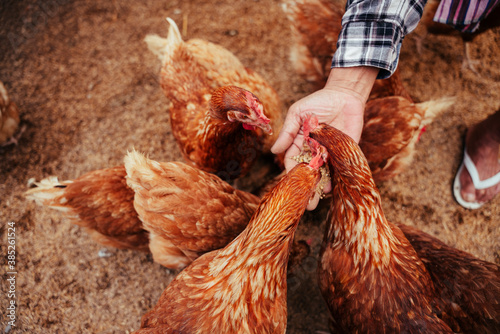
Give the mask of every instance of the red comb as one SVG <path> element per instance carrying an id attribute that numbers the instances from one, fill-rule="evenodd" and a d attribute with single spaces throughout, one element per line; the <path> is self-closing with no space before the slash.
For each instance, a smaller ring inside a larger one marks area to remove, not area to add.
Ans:
<path id="1" fill-rule="evenodd" d="M 313 156 L 312 160 L 308 163 L 311 168 L 317 169 L 323 165 L 326 161 L 327 157 L 327 152 L 326 148 L 313 139 L 306 136 L 306 140 L 311 150 L 311 152 Z"/>

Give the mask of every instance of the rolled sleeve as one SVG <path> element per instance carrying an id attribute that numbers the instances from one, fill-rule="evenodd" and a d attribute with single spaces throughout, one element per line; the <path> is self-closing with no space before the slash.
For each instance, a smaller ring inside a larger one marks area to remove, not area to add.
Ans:
<path id="1" fill-rule="evenodd" d="M 342 28 L 337 43 L 337 48 L 332 60 L 332 67 L 370 66 L 380 68 L 378 79 L 389 77 L 397 68 L 401 46 L 405 35 L 415 29 L 422 15 L 425 1 L 403 1 L 399 0 L 369 1 L 348 1 L 346 11 L 342 20 Z"/>

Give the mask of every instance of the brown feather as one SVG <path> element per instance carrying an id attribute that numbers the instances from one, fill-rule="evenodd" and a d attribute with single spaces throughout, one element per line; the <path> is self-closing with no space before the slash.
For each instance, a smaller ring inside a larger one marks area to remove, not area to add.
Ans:
<path id="1" fill-rule="evenodd" d="M 223 333 L 285 333 L 287 316 L 286 303 L 286 273 L 288 256 L 296 227 L 320 178 L 320 173 L 304 164 L 300 164 L 283 178 L 263 199 L 247 227 L 240 235 L 224 248 L 205 254 L 196 260 L 176 277 L 165 290 L 156 306 L 142 317 L 141 329 L 134 333 L 206 333 L 210 332 Z"/>
<path id="2" fill-rule="evenodd" d="M 200 39 L 182 40 L 174 23 L 171 19 L 168 39 L 148 36 L 146 40 L 151 48 L 162 60 L 160 80 L 162 90 L 172 103 L 170 110 L 172 131 L 185 159 L 197 167 L 206 171 L 216 173 L 225 180 L 234 179 L 246 173 L 251 165 L 261 153 L 269 153 L 283 122 L 283 106 L 276 92 L 259 74 L 247 68 L 229 51 L 218 45 Z M 212 92 L 218 88 L 227 85 L 237 86 L 252 92 L 261 99 L 267 117 L 271 120 L 272 136 L 266 135 L 259 129 L 255 131 L 244 130 L 240 123 L 229 122 L 225 119 L 218 119 L 211 117 L 209 104 Z"/>
<path id="3" fill-rule="evenodd" d="M 398 224 L 397 226 L 401 229 L 412 245 L 427 269 L 434 283 L 437 299 L 441 313 L 440 317 L 446 320 L 454 332 L 471 333 L 500 333 L 500 269 L 498 265 L 481 260 L 468 253 L 456 249 L 445 244 L 436 238 L 408 225 Z"/>
<path id="4" fill-rule="evenodd" d="M 359 147 L 350 137 L 331 127 L 322 124 L 309 135 L 327 148 L 333 188 L 333 198 L 327 222 L 327 229 L 320 256 L 319 277 L 320 288 L 339 329 L 348 332 L 396 332 L 421 333 L 423 329 L 429 332 L 451 333 L 450 329 L 436 314 L 433 309 L 435 293 L 431 278 L 415 251 L 399 228 L 387 222 L 382 211 L 380 196 L 371 175 L 368 164 Z"/>
<path id="5" fill-rule="evenodd" d="M 344 330 L 377 332 L 392 331 L 421 332 L 422 328 L 427 332 L 496 333 L 500 330 L 500 272 L 498 266 L 478 259 L 469 254 L 448 246 L 437 239 L 409 226 L 392 224 L 385 219 L 381 206 L 380 196 L 371 176 L 367 162 L 358 146 L 347 136 L 335 129 L 321 124 L 317 129 L 311 132 L 311 136 L 328 149 L 330 170 L 334 187 L 327 231 L 322 249 L 320 273 L 320 286 L 338 326 Z"/>
<path id="6" fill-rule="evenodd" d="M 392 96 L 368 101 L 365 109 L 363 130 L 359 144 L 368 162 L 375 182 L 383 181 L 391 178 L 403 171 L 412 163 L 416 145 L 425 126 L 431 123 L 434 118 L 453 104 L 455 100 L 454 98 L 445 98 L 419 103 L 414 103 L 402 97 Z"/>
<path id="7" fill-rule="evenodd" d="M 12 138 L 18 127 L 20 122 L 19 111 L 17 105 L 11 101 L 5 88 L 2 82 L 0 80 L 0 145 L 5 143 L 9 138 Z"/>
<path id="8" fill-rule="evenodd" d="M 123 166 L 113 167 L 90 172 L 72 181 L 56 182 L 51 182 L 47 179 L 40 182 L 40 186 L 26 192 L 27 197 L 36 200 L 39 204 L 57 209 L 64 212 L 65 217 L 69 218 L 71 222 L 84 228 L 99 242 L 113 247 L 148 251 L 149 236 L 147 231 L 142 228 L 142 224 L 133 206 L 134 191 L 127 186 L 125 178 L 126 172 Z"/>
<path id="9" fill-rule="evenodd" d="M 144 228 L 150 232 L 153 246 L 151 250 L 156 261 L 169 268 L 182 268 L 203 253 L 224 247 L 244 229 L 261 200 L 257 196 L 235 189 L 215 175 L 210 174 L 180 162 L 159 163 L 148 159 L 136 152 L 130 152 L 125 159 L 125 165 L 127 172 L 127 183 L 135 192 L 134 205 L 143 223 Z"/>

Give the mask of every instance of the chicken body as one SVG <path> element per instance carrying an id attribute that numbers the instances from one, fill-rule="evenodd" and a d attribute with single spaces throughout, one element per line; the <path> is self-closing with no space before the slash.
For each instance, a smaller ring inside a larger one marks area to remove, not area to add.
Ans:
<path id="1" fill-rule="evenodd" d="M 156 306 L 142 317 L 141 328 L 135 333 L 285 333 L 287 320 L 286 298 L 287 294 L 286 276 L 287 264 L 291 242 L 298 223 L 320 179 L 320 174 L 317 168 L 304 164 L 299 164 L 278 183 L 263 199 L 247 227 L 240 235 L 224 248 L 206 254 L 197 259 L 174 279 L 165 290 Z"/>
<path id="2" fill-rule="evenodd" d="M 481 260 L 468 253 L 458 250 L 445 244 L 436 238 L 408 225 L 397 224 L 411 244 L 424 264 L 430 275 L 434 284 L 436 294 L 439 298 L 435 299 L 440 311 L 439 316 L 457 333 L 464 333 L 489 334 L 500 333 L 500 269 L 498 265 Z"/>
<path id="3" fill-rule="evenodd" d="M 120 248 L 151 251 L 155 261 L 170 269 L 181 269 L 203 253 L 224 247 L 244 229 L 261 200 L 252 194 L 235 189 L 215 175 L 202 171 L 181 162 L 172 162 L 160 163 L 146 158 L 135 150 L 126 156 L 124 166 L 92 171 L 74 180 L 59 182 L 54 176 L 36 183 L 36 188 L 26 191 L 26 197 L 35 200 L 38 204 L 62 211 L 63 215 L 73 223 L 82 227 L 98 242 L 105 245 Z"/>
<path id="4" fill-rule="evenodd" d="M 130 152 L 125 158 L 125 166 L 127 173 L 127 184 L 135 192 L 134 206 L 143 224 L 143 228 L 150 233 L 150 249 L 155 261 L 169 268 L 180 269 L 186 266 L 203 253 L 224 247 L 231 241 L 245 228 L 260 202 L 260 198 L 251 194 L 235 189 L 218 177 L 180 162 L 159 163 L 146 158 L 137 152 Z"/>
<path id="5" fill-rule="evenodd" d="M 170 112 L 172 131 L 186 160 L 199 168 L 209 172 L 215 173 L 227 180 L 236 178 L 244 174 L 255 160 L 262 152 L 269 153 L 283 122 L 283 107 L 275 90 L 258 74 L 245 66 L 228 50 L 220 46 L 201 39 L 182 40 L 179 30 L 173 20 L 168 19 L 170 26 L 167 40 L 151 34 L 145 38 L 149 48 L 158 56 L 162 63 L 160 81 L 163 92 L 171 102 Z M 237 86 L 254 93 L 262 102 L 266 115 L 270 120 L 270 126 L 273 130 L 273 135 L 265 135 L 261 129 L 248 129 L 242 125 L 246 121 L 229 122 L 227 117 L 214 117 L 210 110 L 210 103 L 213 91 L 222 86 Z"/>
<path id="6" fill-rule="evenodd" d="M 2 82 L 0 82 L 0 144 L 7 145 L 9 138 L 14 144 L 17 140 L 12 138 L 17 129 L 19 125 L 20 121 L 18 108 L 15 103 L 11 101 L 5 88 Z"/>
<path id="7" fill-rule="evenodd" d="M 363 129 L 359 144 L 369 164 L 375 182 L 383 181 L 391 178 L 405 170 L 413 160 L 416 145 L 425 127 L 431 123 L 435 117 L 454 104 L 455 98 L 451 97 L 438 99 L 420 103 L 414 103 L 405 98 L 397 96 L 391 96 L 368 101 L 365 108 Z"/>
<path id="8" fill-rule="evenodd" d="M 290 60 L 297 73 L 314 84 L 317 89 L 324 87 L 328 77 L 339 34 L 342 28 L 342 17 L 345 11 L 344 6 L 338 2 L 330 0 L 282 0 L 282 7 L 290 23 L 293 41 L 290 51 Z M 387 96 L 401 96 L 411 101 L 413 100 L 401 81 L 399 70 L 397 70 L 387 79 L 376 80 L 371 92 L 369 99 L 379 98 Z"/>
<path id="9" fill-rule="evenodd" d="M 363 129 L 360 141 L 360 145 L 369 163 L 376 182 L 386 180 L 396 175 L 404 170 L 412 160 L 415 147 L 425 125 L 430 124 L 435 117 L 453 103 L 453 99 L 449 98 L 433 100 L 421 103 L 414 103 L 402 82 L 397 69 L 389 79 L 376 80 L 365 108 Z M 327 0 L 283 0 L 283 8 L 291 24 L 293 43 L 291 49 L 291 61 L 296 71 L 310 81 L 317 83 L 317 88 L 322 88 L 325 84 L 329 74 L 332 56 L 335 51 L 338 37 L 341 30 L 341 22 L 344 11 L 335 1 Z"/>
<path id="10" fill-rule="evenodd" d="M 148 232 L 142 228 L 142 223 L 139 219 L 133 205 L 134 191 L 126 185 L 126 172 L 124 166 L 119 166 L 90 172 L 74 180 L 60 182 L 54 177 L 47 178 L 36 184 L 36 188 L 31 189 L 26 192 L 26 197 L 35 200 L 38 204 L 62 211 L 65 217 L 73 223 L 82 227 L 97 241 L 102 244 L 118 248 L 133 249 L 147 251 L 149 242 Z"/>
<path id="11" fill-rule="evenodd" d="M 387 221 L 382 211 L 380 195 L 371 176 L 367 161 L 354 141 L 339 131 L 326 125 L 321 125 L 309 134 L 328 150 L 329 166 L 332 177 L 333 197 L 327 223 L 327 229 L 320 254 L 319 275 L 320 288 L 334 318 L 339 330 L 347 332 L 361 332 L 450 333 L 457 330 L 462 331 L 481 323 L 479 332 L 487 326 L 498 326 L 499 283 L 497 266 L 485 263 L 450 247 L 443 247 L 443 244 L 417 230 L 402 225 L 399 227 Z"/>

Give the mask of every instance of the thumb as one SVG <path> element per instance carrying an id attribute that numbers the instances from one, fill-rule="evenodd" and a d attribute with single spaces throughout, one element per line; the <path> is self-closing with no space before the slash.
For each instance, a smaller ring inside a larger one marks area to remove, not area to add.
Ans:
<path id="1" fill-rule="evenodd" d="M 275 143 L 271 148 L 271 153 L 278 154 L 284 152 L 289 148 L 295 139 L 299 131 L 301 126 L 300 121 L 297 117 L 293 117 L 293 113 L 289 112 L 285 120 L 281 130 Z"/>

